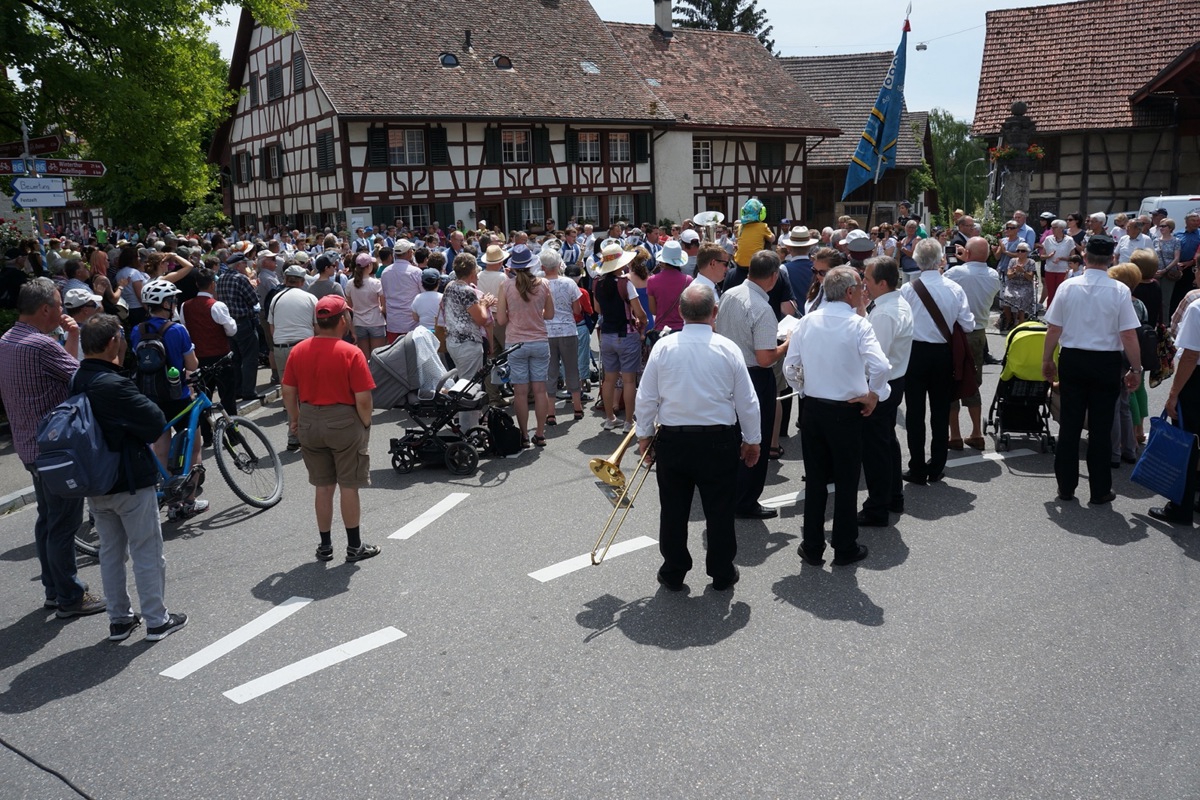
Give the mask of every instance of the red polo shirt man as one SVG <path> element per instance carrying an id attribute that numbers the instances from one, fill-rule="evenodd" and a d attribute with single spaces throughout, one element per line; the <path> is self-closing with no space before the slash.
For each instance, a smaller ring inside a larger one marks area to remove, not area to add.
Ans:
<path id="1" fill-rule="evenodd" d="M 322 561 L 333 560 L 331 537 L 334 492 L 340 488 L 340 511 L 347 535 L 346 562 L 355 562 L 378 555 L 380 547 L 362 543 L 359 529 L 361 513 L 359 490 L 369 485 L 369 440 L 374 382 L 361 349 L 344 341 L 351 324 L 349 308 L 341 295 L 326 295 L 316 304 L 316 334 L 291 348 L 282 381 L 282 392 L 291 434 L 298 437 L 310 484 L 315 487 L 315 510 L 320 540 L 315 556 Z"/>

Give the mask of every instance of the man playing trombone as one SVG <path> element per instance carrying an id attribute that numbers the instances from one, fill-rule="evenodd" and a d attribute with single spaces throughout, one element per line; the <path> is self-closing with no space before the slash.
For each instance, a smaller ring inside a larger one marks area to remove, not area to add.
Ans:
<path id="1" fill-rule="evenodd" d="M 729 590 L 741 577 L 733 561 L 736 554 L 734 492 L 739 460 L 752 467 L 760 458 L 760 407 L 740 350 L 733 342 L 713 331 L 717 310 L 712 288 L 692 283 L 680 295 L 679 308 L 685 324 L 680 332 L 660 339 L 650 354 L 637 395 L 637 437 L 644 457 L 653 443 L 661 507 L 659 539 L 663 562 L 656 579 L 671 591 L 679 591 L 693 563 L 687 545 L 689 519 L 694 491 L 698 487 L 705 516 L 708 541 L 706 569 L 716 591 Z"/>

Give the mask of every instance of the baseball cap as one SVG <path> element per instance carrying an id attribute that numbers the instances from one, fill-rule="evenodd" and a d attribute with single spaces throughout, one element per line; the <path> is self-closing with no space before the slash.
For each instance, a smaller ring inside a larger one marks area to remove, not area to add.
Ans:
<path id="1" fill-rule="evenodd" d="M 330 293 L 317 302 L 315 313 L 316 319 L 327 319 L 343 313 L 348 309 L 345 299 L 339 295 Z"/>
<path id="2" fill-rule="evenodd" d="M 852 252 L 857 252 L 862 253 L 874 251 L 874 245 L 869 238 L 867 233 L 859 229 L 855 229 L 848 232 L 845 238 L 847 249 Z"/>
<path id="3" fill-rule="evenodd" d="M 440 274 L 436 269 L 430 268 L 424 268 L 421 273 L 421 283 L 423 288 L 428 289 L 436 287 L 440 281 Z"/>
<path id="4" fill-rule="evenodd" d="M 307 276 L 307 270 L 302 265 L 294 264 L 285 268 L 284 275 L 285 277 L 298 278 L 303 278 Z"/>
<path id="5" fill-rule="evenodd" d="M 72 288 L 67 291 L 63 301 L 64 308 L 68 310 L 74 310 L 91 304 L 97 307 L 101 306 L 102 298 L 100 295 L 94 294 L 82 288 Z"/>
<path id="6" fill-rule="evenodd" d="M 695 243 L 700 241 L 700 236 L 694 229 L 689 229 L 682 232 L 680 236 L 680 242 L 685 243 Z"/>
<path id="7" fill-rule="evenodd" d="M 1152 212 L 1154 214 L 1159 214 L 1165 216 L 1169 216 L 1169 213 L 1167 209 L 1163 207 L 1159 207 Z"/>

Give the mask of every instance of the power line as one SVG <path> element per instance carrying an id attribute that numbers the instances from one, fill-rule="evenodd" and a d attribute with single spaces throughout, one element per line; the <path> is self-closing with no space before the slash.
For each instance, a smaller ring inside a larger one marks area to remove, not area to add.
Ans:
<path id="1" fill-rule="evenodd" d="M 893 47 L 893 42 L 857 43 L 852 44 L 844 43 L 840 44 L 794 45 L 779 45 L 781 51 L 786 50 L 817 49 L 839 49 L 873 47 L 882 47 L 889 48 Z M 958 35 L 985 27 L 984 23 L 972 27 L 930 38 L 919 40 L 923 43 L 926 43 Z"/>

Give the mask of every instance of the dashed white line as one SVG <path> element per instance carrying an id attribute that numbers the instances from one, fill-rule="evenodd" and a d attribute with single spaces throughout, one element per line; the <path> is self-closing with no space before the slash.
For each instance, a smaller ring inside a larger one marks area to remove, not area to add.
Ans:
<path id="1" fill-rule="evenodd" d="M 405 540 L 411 537 L 443 515 L 469 496 L 469 493 L 452 493 L 412 521 L 391 534 L 389 538 Z"/>
<path id="2" fill-rule="evenodd" d="M 232 651 L 285 619 L 310 603 L 313 599 L 295 596 L 289 598 L 279 605 L 191 656 L 162 671 L 161 675 L 176 679 L 183 679 Z"/>
<path id="3" fill-rule="evenodd" d="M 225 692 L 224 695 L 236 703 L 241 704 L 294 682 L 336 664 L 405 637 L 405 633 L 390 626 L 301 660 Z"/>
<path id="4" fill-rule="evenodd" d="M 592 566 L 590 554 L 584 554 L 528 574 L 534 579 L 544 583 L 567 574 Z M 641 536 L 636 538 L 616 543 L 609 550 L 605 560 L 624 554 L 652 546 L 657 544 L 657 540 L 646 536 Z"/>

